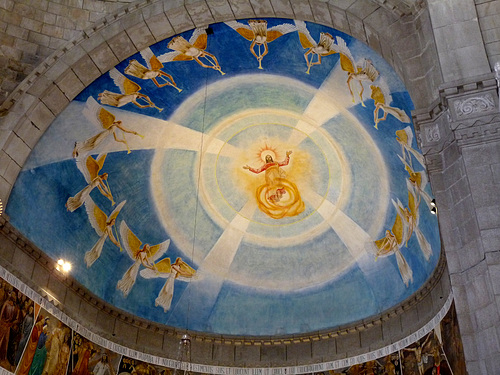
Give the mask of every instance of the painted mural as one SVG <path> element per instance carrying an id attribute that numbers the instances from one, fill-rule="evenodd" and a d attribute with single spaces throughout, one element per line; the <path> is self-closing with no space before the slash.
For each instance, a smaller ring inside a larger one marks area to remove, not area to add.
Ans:
<path id="1" fill-rule="evenodd" d="M 382 57 L 357 40 L 332 28 L 298 20 L 260 19 L 213 24 L 207 29 L 191 30 L 158 43 L 121 62 L 90 85 L 56 118 L 33 150 L 17 180 L 6 208 L 14 226 L 54 259 L 65 258 L 73 264 L 73 276 L 102 299 L 133 314 L 175 327 L 221 334 L 250 335 L 295 334 L 327 329 L 374 316 L 408 298 L 430 277 L 439 259 L 440 247 L 436 218 L 430 212 L 432 199 L 423 160 L 412 130 L 410 113 L 414 106 L 400 79 Z"/>

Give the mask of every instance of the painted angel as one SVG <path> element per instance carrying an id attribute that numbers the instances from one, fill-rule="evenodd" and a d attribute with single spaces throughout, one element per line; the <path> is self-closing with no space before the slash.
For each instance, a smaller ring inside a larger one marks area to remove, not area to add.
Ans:
<path id="1" fill-rule="evenodd" d="M 420 247 L 427 262 L 433 253 L 431 246 L 419 228 L 419 209 L 421 200 L 414 187 L 411 182 L 407 180 L 408 196 L 408 208 L 404 207 L 400 201 L 394 202 L 393 203 L 398 211 L 398 214 L 403 216 L 406 234 L 405 239 L 406 245 L 413 234 L 415 234 Z"/>
<path id="2" fill-rule="evenodd" d="M 310 70 L 313 65 L 320 65 L 322 57 L 332 55 L 330 54 L 338 53 L 338 49 L 332 34 L 320 32 L 320 41 L 318 43 L 313 39 L 308 30 L 304 21 L 295 20 L 300 42 L 303 48 L 308 50 L 303 54 L 307 64 L 307 69 L 306 73 L 309 74 Z M 317 61 L 314 63 L 314 57 L 317 56 Z"/>
<path id="3" fill-rule="evenodd" d="M 171 75 L 161 70 L 164 66 L 153 53 L 149 47 L 140 52 L 142 57 L 147 62 L 147 67 L 144 66 L 135 59 L 130 60 L 129 64 L 124 71 L 127 74 L 143 80 L 151 79 L 156 86 L 160 88 L 166 86 L 172 86 L 180 92 L 183 90 L 178 88 L 176 83 Z"/>
<path id="4" fill-rule="evenodd" d="M 122 138 L 117 137 L 117 130 L 120 130 L 121 132 L 136 135 L 144 138 L 144 136 L 134 131 L 127 129 L 122 125 L 122 121 L 118 121 L 113 114 L 102 107 L 97 102 L 93 97 L 89 97 L 86 102 L 86 107 L 82 112 L 88 121 L 97 127 L 104 129 L 94 136 L 82 142 L 75 142 L 75 146 L 73 150 L 73 158 L 79 158 L 83 157 L 88 153 L 99 146 L 102 143 L 112 134 L 116 142 L 124 143 L 129 153 L 131 152 L 127 142 L 124 133 Z"/>
<path id="5" fill-rule="evenodd" d="M 117 289 L 121 290 L 124 296 L 127 297 L 132 288 L 135 283 L 139 269 L 141 265 L 151 270 L 155 270 L 154 262 L 160 258 L 167 250 L 170 243 L 170 239 L 163 242 L 157 245 L 152 246 L 146 243 L 143 244 L 134 233 L 130 230 L 125 221 L 122 221 L 120 225 L 120 236 L 125 250 L 134 263 L 125 273 L 117 285 Z"/>
<path id="6" fill-rule="evenodd" d="M 249 20 L 247 25 L 237 21 L 231 21 L 225 22 L 226 24 L 237 32 L 246 39 L 252 42 L 250 46 L 250 51 L 255 57 L 259 63 L 259 69 L 262 69 L 262 60 L 268 52 L 268 48 L 267 44 L 288 33 L 296 31 L 296 26 L 287 23 L 267 28 L 267 21 L 263 20 Z M 255 50 L 255 46 L 257 46 L 257 53 Z M 263 52 L 261 49 L 263 47 Z"/>
<path id="7" fill-rule="evenodd" d="M 363 107 L 364 105 L 363 98 L 362 96 L 364 91 L 363 81 L 368 81 L 373 82 L 379 77 L 379 73 L 370 60 L 364 59 L 363 66 L 356 64 L 356 63 L 345 41 L 341 37 L 336 36 L 337 43 L 336 49 L 337 48 L 340 55 L 340 63 L 342 70 L 348 73 L 347 85 L 354 103 L 355 99 L 351 84 L 351 80 L 357 81 L 360 87 L 359 98 Z"/>
<path id="8" fill-rule="evenodd" d="M 404 160 L 409 166 L 413 168 L 412 161 L 412 156 L 423 166 L 425 167 L 425 161 L 423 155 L 418 151 L 412 147 L 413 141 L 413 133 L 410 126 L 408 126 L 403 129 L 395 131 L 397 142 L 401 145 L 402 149 L 402 155 Z"/>
<path id="9" fill-rule="evenodd" d="M 158 60 L 163 63 L 165 62 L 180 61 L 188 61 L 195 60 L 200 65 L 205 68 L 209 68 L 218 71 L 223 75 L 225 74 L 221 69 L 217 59 L 214 55 L 206 51 L 207 45 L 207 35 L 205 29 L 201 28 L 198 28 L 193 31 L 192 37 L 188 41 L 181 36 L 176 36 L 168 43 L 167 47 L 175 51 L 158 56 Z"/>
<path id="10" fill-rule="evenodd" d="M 111 214 L 108 216 L 96 205 L 90 197 L 85 202 L 85 206 L 89 219 L 90 223 L 100 238 L 90 251 L 86 252 L 84 258 L 87 267 L 91 267 L 96 260 L 100 257 L 106 239 L 109 238 L 117 247 L 121 249 L 120 241 L 113 235 L 113 228 L 116 222 L 116 218 L 126 202 L 125 200 L 118 204 Z"/>
<path id="11" fill-rule="evenodd" d="M 425 189 L 428 183 L 428 178 L 425 170 L 418 171 L 414 171 L 410 164 L 406 162 L 403 158 L 398 155 L 400 159 L 405 166 L 405 170 L 408 172 L 409 176 L 407 180 L 414 188 L 416 193 L 419 197 L 423 198 L 430 211 L 433 207 L 432 202 L 433 198 L 425 191 Z"/>
<path id="12" fill-rule="evenodd" d="M 375 104 L 374 116 L 375 128 L 378 129 L 378 125 L 380 121 L 385 121 L 389 113 L 390 114 L 400 121 L 404 123 L 410 123 L 411 121 L 409 117 L 404 110 L 394 107 L 392 107 L 389 105 L 392 100 L 392 97 L 387 87 L 381 84 L 380 86 L 371 85 L 371 95 L 370 97 L 374 100 Z M 379 118 L 379 110 L 382 109 L 385 115 Z"/>
<path id="13" fill-rule="evenodd" d="M 376 257 L 382 257 L 389 256 L 393 254 L 395 255 L 398 268 L 403 281 L 408 288 L 410 282 L 413 281 L 413 272 L 401 252 L 401 249 L 404 245 L 406 239 L 405 235 L 406 235 L 403 216 L 397 211 L 396 218 L 391 230 L 387 229 L 384 237 L 374 242 L 377 248 Z"/>
<path id="14" fill-rule="evenodd" d="M 155 306 L 161 306 L 164 310 L 165 313 L 170 309 L 174 291 L 174 284 L 176 279 L 181 281 L 188 282 L 196 275 L 196 271 L 180 258 L 177 258 L 174 264 L 171 264 L 170 258 L 165 258 L 155 264 L 154 269 L 146 268 L 140 271 L 141 276 L 148 279 L 160 277 L 167 279 L 158 296 L 155 300 Z"/>
<path id="15" fill-rule="evenodd" d="M 136 83 L 127 78 L 120 72 L 114 68 L 109 71 L 109 74 L 115 84 L 120 90 L 120 94 L 112 92 L 106 90 L 98 95 L 98 99 L 104 104 L 116 107 L 121 107 L 127 104 L 132 103 L 140 108 L 146 108 L 153 107 L 157 109 L 161 112 L 163 109 L 156 106 L 148 96 L 140 93 L 141 87 Z M 141 104 L 138 100 L 144 100 L 147 104 Z"/>
<path id="16" fill-rule="evenodd" d="M 78 168 L 83 175 L 88 185 L 78 192 L 75 196 L 68 199 L 66 203 L 66 207 L 68 211 L 72 212 L 79 208 L 89 197 L 92 190 L 97 187 L 100 192 L 103 195 L 111 201 L 112 205 L 115 203 L 109 187 L 105 182 L 107 182 L 108 174 L 106 173 L 99 175 L 99 173 L 103 166 L 107 154 L 101 154 L 95 160 L 92 156 L 88 156 L 85 160 L 79 158 L 76 163 Z"/>

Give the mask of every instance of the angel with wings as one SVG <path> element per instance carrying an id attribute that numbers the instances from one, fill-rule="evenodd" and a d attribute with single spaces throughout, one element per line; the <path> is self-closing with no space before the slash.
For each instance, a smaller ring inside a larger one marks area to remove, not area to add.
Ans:
<path id="1" fill-rule="evenodd" d="M 96 260 L 100 257 L 106 239 L 109 238 L 117 247 L 121 249 L 120 241 L 113 235 L 113 227 L 115 226 L 117 217 L 126 202 L 125 200 L 118 204 L 108 217 L 93 201 L 90 197 L 85 201 L 85 207 L 90 223 L 100 238 L 99 239 L 90 251 L 86 252 L 84 258 L 87 267 L 91 267 Z"/>
<path id="2" fill-rule="evenodd" d="M 403 216 L 397 210 L 396 218 L 391 230 L 387 229 L 384 237 L 374 242 L 377 248 L 376 257 L 385 257 L 393 254 L 395 255 L 398 268 L 403 281 L 407 287 L 413 279 L 413 273 L 409 265 L 401 252 L 401 248 L 403 247 L 406 240 L 405 233 L 406 235 Z M 395 204 L 394 200 L 392 204 Z"/>
<path id="3" fill-rule="evenodd" d="M 404 110 L 394 107 L 392 107 L 389 105 L 392 100 L 392 97 L 386 85 L 380 84 L 379 86 L 371 85 L 370 87 L 372 91 L 370 97 L 374 100 L 375 104 L 374 116 L 375 128 L 378 129 L 378 125 L 380 121 L 385 121 L 389 113 L 390 114 L 400 121 L 404 123 L 410 123 L 411 121 L 409 117 Z M 381 108 L 384 112 L 384 116 L 379 118 L 379 111 Z"/>
<path id="4" fill-rule="evenodd" d="M 174 264 L 172 264 L 169 258 L 162 259 L 154 265 L 154 269 L 146 268 L 140 271 L 141 276 L 148 279 L 160 277 L 167 279 L 158 296 L 155 300 L 155 306 L 161 306 L 164 310 L 165 313 L 170 309 L 174 291 L 174 284 L 176 280 L 187 282 L 196 275 L 196 271 L 186 263 L 179 257 L 176 260 Z"/>
<path id="5" fill-rule="evenodd" d="M 237 21 L 231 21 L 225 22 L 226 24 L 237 32 L 246 39 L 252 42 L 250 46 L 250 51 L 255 57 L 259 63 L 259 69 L 262 69 L 262 60 L 268 52 L 268 48 L 267 44 L 288 33 L 296 31 L 296 27 L 294 25 L 285 23 L 269 28 L 267 26 L 267 21 L 263 20 L 249 20 L 247 25 Z M 257 45 L 257 52 L 256 54 L 255 47 Z M 263 47 L 263 52 L 261 49 Z"/>
<path id="6" fill-rule="evenodd" d="M 420 247 L 427 262 L 433 253 L 431 246 L 419 228 L 419 209 L 421 200 L 420 195 L 416 192 L 413 184 L 407 179 L 408 197 L 408 208 L 404 207 L 400 201 L 398 200 L 395 206 L 398 211 L 398 214 L 402 216 L 404 220 L 403 223 L 405 227 L 405 241 L 406 245 L 413 234 L 415 234 Z"/>
<path id="7" fill-rule="evenodd" d="M 132 103 L 140 108 L 146 108 L 153 107 L 161 112 L 163 109 L 156 106 L 147 95 L 140 93 L 141 87 L 136 83 L 127 78 L 120 72 L 114 68 L 109 71 L 109 74 L 115 84 L 120 90 L 120 94 L 112 92 L 106 90 L 98 95 L 98 99 L 104 104 L 116 107 L 121 107 L 127 104 Z M 144 100 L 147 104 L 141 104 L 138 100 Z"/>
<path id="8" fill-rule="evenodd" d="M 68 199 L 66 203 L 66 207 L 68 211 L 72 212 L 79 208 L 88 198 L 92 190 L 93 190 L 96 186 L 101 193 L 103 195 L 111 201 L 112 205 L 115 203 L 109 187 L 105 182 L 109 175 L 105 173 L 98 175 L 103 166 L 107 154 L 102 154 L 95 159 L 89 155 L 85 161 L 82 159 L 78 159 L 76 163 L 78 168 L 83 175 L 88 185 L 78 192 L 75 196 Z"/>
<path id="9" fill-rule="evenodd" d="M 308 50 L 303 54 L 307 64 L 307 69 L 306 73 L 309 74 L 312 66 L 321 64 L 321 60 L 323 56 L 328 56 L 335 53 L 338 53 L 338 49 L 332 34 L 320 32 L 320 39 L 318 43 L 313 39 L 308 30 L 304 21 L 295 20 L 300 42 L 303 48 Z M 314 63 L 314 56 L 317 55 L 317 61 Z"/>
<path id="10" fill-rule="evenodd" d="M 151 79 L 156 86 L 160 88 L 166 86 L 172 86 L 180 92 L 183 90 L 178 88 L 173 78 L 170 74 L 166 73 L 161 70 L 164 66 L 153 53 L 149 47 L 140 52 L 147 64 L 147 68 L 134 59 L 130 61 L 128 67 L 123 71 L 127 74 L 143 80 Z"/>
<path id="11" fill-rule="evenodd" d="M 418 197 L 423 198 L 430 211 L 433 207 L 432 202 L 433 200 L 429 194 L 425 190 L 428 183 L 428 178 L 425 170 L 415 171 L 411 165 L 405 159 L 398 155 L 401 161 L 404 165 L 406 170 L 409 175 L 407 180 L 413 187 Z"/>
<path id="12" fill-rule="evenodd" d="M 362 66 L 361 65 L 357 65 L 345 41 L 341 37 L 337 36 L 337 48 L 340 55 L 340 64 L 342 70 L 348 73 L 347 84 L 354 104 L 355 99 L 351 84 L 351 80 L 357 81 L 360 87 L 359 98 L 363 107 L 364 106 L 363 97 L 364 87 L 362 83 L 364 81 L 369 81 L 373 82 L 379 77 L 379 73 L 370 60 L 365 59 Z"/>
<path id="13" fill-rule="evenodd" d="M 134 264 L 127 270 L 122 278 L 117 285 L 117 289 L 121 290 L 124 296 L 127 297 L 132 288 L 135 283 L 139 269 L 141 265 L 152 270 L 156 270 L 154 263 L 157 260 L 167 251 L 170 243 L 170 238 L 160 244 L 152 246 L 146 243 L 143 244 L 134 233 L 130 230 L 125 221 L 122 221 L 120 225 L 120 236 L 124 247 L 127 253 L 134 262 Z"/>
<path id="14" fill-rule="evenodd" d="M 412 147 L 413 141 L 413 133 L 410 126 L 408 126 L 403 129 L 395 131 L 397 141 L 401 146 L 401 150 L 404 162 L 408 164 L 411 167 L 413 167 L 412 156 L 423 166 L 425 166 L 424 162 L 425 163 L 423 155 L 418 151 Z"/>
<path id="15" fill-rule="evenodd" d="M 221 69 L 217 59 L 214 55 L 206 51 L 207 45 L 207 35 L 205 29 L 201 28 L 198 28 L 193 31 L 192 37 L 188 41 L 181 36 L 176 36 L 168 43 L 167 47 L 175 51 L 158 56 L 158 60 L 163 63 L 165 62 L 180 61 L 188 61 L 195 60 L 200 65 L 205 68 L 209 68 L 218 71 L 223 75 L 225 74 Z M 206 65 L 203 61 L 207 63 Z"/>
<path id="16" fill-rule="evenodd" d="M 124 143 L 127 148 L 129 154 L 130 150 L 124 134 L 122 139 L 118 138 L 117 134 L 117 130 L 139 136 L 144 139 L 144 136 L 134 131 L 128 129 L 123 126 L 121 121 L 117 121 L 114 115 L 99 105 L 93 97 L 89 97 L 86 102 L 86 106 L 83 113 L 87 120 L 97 127 L 104 129 L 94 136 L 82 142 L 75 142 L 75 146 L 73 150 L 73 158 L 81 158 L 97 147 L 112 134 L 116 142 Z"/>

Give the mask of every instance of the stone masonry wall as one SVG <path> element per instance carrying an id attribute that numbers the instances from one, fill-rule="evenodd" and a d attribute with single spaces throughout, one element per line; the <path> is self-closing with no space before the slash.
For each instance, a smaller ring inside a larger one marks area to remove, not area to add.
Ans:
<path id="1" fill-rule="evenodd" d="M 495 63 L 500 61 L 500 0 L 475 0 L 476 8 L 483 40 L 491 68 L 493 68 Z"/>
<path id="2" fill-rule="evenodd" d="M 117 10 L 133 0 L 0 0 L 0 105 L 7 97 L 28 74 L 47 57 L 57 50 L 63 47 L 66 42 L 75 38 L 81 31 L 90 27 L 98 20 L 108 14 Z"/>

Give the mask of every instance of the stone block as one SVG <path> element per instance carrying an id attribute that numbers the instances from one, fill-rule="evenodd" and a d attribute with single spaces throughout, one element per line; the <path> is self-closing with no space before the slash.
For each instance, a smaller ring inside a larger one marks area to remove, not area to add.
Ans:
<path id="1" fill-rule="evenodd" d="M 348 12 L 347 13 L 347 17 L 352 37 L 353 36 L 359 40 L 365 43 L 367 42 L 366 37 L 366 33 L 365 33 L 363 21 L 359 18 L 355 16 Z"/>
<path id="2" fill-rule="evenodd" d="M 291 5 L 289 1 L 287 0 L 270 0 L 272 6 L 276 17 L 279 17 L 293 19 L 295 16 Z"/>
<path id="3" fill-rule="evenodd" d="M 195 26 L 192 21 L 186 8 L 184 6 L 169 10 L 167 16 L 170 24 L 173 28 L 176 34 L 195 28 Z"/>
<path id="4" fill-rule="evenodd" d="M 127 30 L 131 28 L 139 23 L 144 21 L 143 17 L 141 12 L 130 12 L 125 16 L 119 18 L 119 23 L 123 26 L 124 30 Z"/>
<path id="5" fill-rule="evenodd" d="M 348 334 L 337 336 L 336 341 L 337 355 L 348 356 L 355 352 L 361 348 L 361 344 L 359 332 L 353 332 Z"/>
<path id="6" fill-rule="evenodd" d="M 12 161 L 11 159 L 5 152 L 2 147 L 2 150 L 0 150 L 0 175 L 4 175 L 6 172 L 8 164 Z M 12 132 L 8 131 L 10 132 L 5 132 L 5 137 L 8 139 L 11 135 Z M 2 199 L 5 205 L 6 200 Z"/>
<path id="7" fill-rule="evenodd" d="M 168 20 L 168 19 L 164 13 L 161 13 L 157 15 L 145 20 L 146 24 L 157 42 L 165 39 L 170 36 L 174 34 L 174 31 Z"/>
<path id="8" fill-rule="evenodd" d="M 69 100 L 59 88 L 55 84 L 47 90 L 44 95 L 41 99 L 43 103 L 47 106 L 52 113 L 56 116 L 69 104 Z"/>
<path id="9" fill-rule="evenodd" d="M 77 294 L 73 291 L 70 289 L 68 289 L 64 300 L 63 301 L 64 307 L 73 313 L 76 314 L 79 312 L 80 308 L 80 304 L 82 300 L 81 296 Z"/>
<path id="10" fill-rule="evenodd" d="M 303 342 L 294 344 L 288 345 L 286 349 L 286 353 L 287 359 L 292 359 L 298 363 L 308 363 L 312 361 L 313 355 L 312 346 L 312 342 Z M 315 357 L 317 357 L 319 353 L 314 353 Z"/>
<path id="11" fill-rule="evenodd" d="M 107 43 L 103 43 L 97 47 L 89 53 L 89 56 L 100 71 L 102 75 L 107 72 L 112 68 L 119 63 L 119 61 Z"/>
<path id="12" fill-rule="evenodd" d="M 55 82 L 58 87 L 70 101 L 74 99 L 85 87 L 81 81 L 71 69 L 69 69 L 60 76 Z"/>
<path id="13" fill-rule="evenodd" d="M 79 59 L 76 63 L 72 65 L 72 69 L 76 75 L 85 86 L 87 86 L 102 74 L 92 60 L 88 55 L 84 55 L 81 59 Z"/>
<path id="14" fill-rule="evenodd" d="M 260 347 L 253 345 L 240 345 L 235 347 L 235 364 L 239 366 L 251 366 L 254 364 L 260 364 Z"/>
<path id="15" fill-rule="evenodd" d="M 228 0 L 228 2 L 234 15 L 234 18 L 237 19 L 251 18 L 255 16 L 255 14 L 252 6 L 249 0 Z"/>
<path id="16" fill-rule="evenodd" d="M 476 334 L 477 350 L 478 356 L 475 358 L 483 359 L 487 358 L 493 354 L 497 355 L 500 351 L 500 343 L 496 328 L 495 327 L 491 327 Z M 465 351 L 466 345 L 464 341 L 464 349 Z"/>
<path id="17" fill-rule="evenodd" d="M 489 272 L 491 280 L 493 291 L 495 295 L 500 296 L 500 267 L 499 263 L 494 265 L 490 265 L 489 268 Z"/>
<path id="18" fill-rule="evenodd" d="M 197 2 L 188 4 L 187 3 L 185 7 L 188 12 L 191 19 L 195 26 L 196 27 L 206 27 L 212 23 L 214 23 L 214 20 L 212 16 L 209 8 L 205 1 L 199 1 Z"/>
<path id="19" fill-rule="evenodd" d="M 264 345 L 260 347 L 261 351 L 261 361 L 268 363 L 271 363 L 271 365 L 278 365 L 283 364 L 286 360 L 286 345 Z"/>
<path id="20" fill-rule="evenodd" d="M 42 22 L 34 19 L 26 18 L 23 17 L 22 21 L 20 26 L 25 29 L 37 32 L 41 32 L 43 24 Z"/>
<path id="21" fill-rule="evenodd" d="M 489 305 L 494 302 L 494 297 L 492 288 L 489 284 L 490 282 L 489 278 L 485 275 L 481 275 L 474 278 L 471 282 L 466 285 L 467 300 L 470 304 L 470 310 L 472 311 L 480 309 Z"/>
<path id="22" fill-rule="evenodd" d="M 16 38 L 14 42 L 14 47 L 19 49 L 22 50 L 24 55 L 28 54 L 32 55 L 36 55 L 38 49 L 38 45 L 34 43 L 21 39 Z"/>
<path id="23" fill-rule="evenodd" d="M 206 0 L 209 7 L 215 22 L 219 22 L 228 20 L 234 18 L 234 15 L 230 6 L 228 0 Z"/>
<path id="24" fill-rule="evenodd" d="M 32 31 L 29 31 L 28 37 L 28 41 L 36 44 L 48 47 L 50 43 L 50 37 L 46 35 Z"/>
<path id="25" fill-rule="evenodd" d="M 361 348 L 363 348 L 365 352 L 372 350 L 378 349 L 380 346 L 380 341 L 383 336 L 382 325 L 372 325 L 374 326 L 368 327 L 360 332 Z"/>
<path id="26" fill-rule="evenodd" d="M 273 17 L 274 15 L 274 10 L 273 10 L 271 2 L 268 0 L 250 0 L 250 2 L 255 13 L 257 17 L 268 17 L 266 16 Z"/>
<path id="27" fill-rule="evenodd" d="M 342 10 L 334 6 L 329 5 L 329 9 L 330 15 L 333 23 L 333 27 L 339 30 L 349 34 L 351 33 L 350 26 L 347 16 L 347 14 Z"/>
<path id="28" fill-rule="evenodd" d="M 98 310 L 95 305 L 94 305 L 87 301 L 82 299 L 78 315 L 81 320 L 87 327 L 91 327 L 95 325 L 97 322 L 97 314 Z"/>
<path id="29" fill-rule="evenodd" d="M 143 348 L 144 352 L 150 352 L 153 350 L 157 350 L 162 347 L 163 339 L 163 334 L 156 333 L 149 329 L 139 328 L 138 331 L 137 345 Z"/>
<path id="30" fill-rule="evenodd" d="M 8 24 L 6 31 L 7 34 L 15 37 L 18 38 L 26 40 L 28 39 L 29 31 L 29 30 L 22 28 L 24 27 L 17 26 L 13 24 Z"/>
<path id="31" fill-rule="evenodd" d="M 122 32 L 109 39 L 107 43 L 112 52 L 116 56 L 117 62 L 113 66 L 119 62 L 124 60 L 137 52 L 138 48 L 134 44 L 129 36 L 126 32 Z"/>
<path id="32" fill-rule="evenodd" d="M 0 257 L 10 263 L 12 263 L 16 249 L 16 245 L 8 238 L 2 233 L 0 233 Z M 2 202 L 6 202 L 5 196 L 1 195 Z M 1 184 L 1 180 L 0 178 L 0 182 Z"/>
<path id="33" fill-rule="evenodd" d="M 496 354 L 491 355 L 487 358 L 484 361 L 485 369 L 486 370 L 481 373 L 489 374 L 493 374 L 498 371 L 499 368 L 500 370 L 500 355 L 499 357 L 497 352 Z M 473 372 L 468 372 L 471 373 Z"/>
<path id="34" fill-rule="evenodd" d="M 96 323 L 96 328 L 105 333 L 111 335 L 113 335 L 116 318 L 110 314 L 104 311 L 98 309 Z M 161 346 L 161 341 L 160 343 L 160 348 Z"/>
<path id="35" fill-rule="evenodd" d="M 377 10 L 380 6 L 374 2 L 373 1 L 365 0 L 356 0 L 347 8 L 347 12 L 357 16 L 358 18 L 363 19 L 370 15 Z M 385 24 L 384 27 L 387 27 L 387 24 Z"/>
<path id="36" fill-rule="evenodd" d="M 33 273 L 34 267 L 35 262 L 33 258 L 32 258 L 21 249 L 17 247 L 15 247 L 12 261 L 12 265 L 16 270 L 18 272 L 28 279 L 31 279 Z"/>
<path id="37" fill-rule="evenodd" d="M 141 22 L 127 30 L 127 34 L 135 46 L 136 50 L 140 51 L 151 45 L 155 43 L 155 38 L 149 29 L 147 24 L 145 22 Z"/>
<path id="38" fill-rule="evenodd" d="M 44 103 L 40 101 L 34 107 L 31 112 L 28 113 L 28 117 L 35 126 L 43 133 L 53 121 L 55 117 L 54 115 Z"/>
<path id="39" fill-rule="evenodd" d="M 333 1 L 329 1 L 337 7 L 343 10 L 345 10 L 349 8 L 352 4 L 356 2 L 356 0 L 331 0 Z"/>
<path id="40" fill-rule="evenodd" d="M 146 20 L 150 18 L 159 14 L 162 14 L 164 11 L 163 3 L 161 2 L 153 2 L 153 3 L 142 8 L 141 11 L 143 20 Z"/>
<path id="41" fill-rule="evenodd" d="M 60 281 L 58 271 L 55 270 L 55 262 L 49 261 L 48 267 L 55 273 L 50 273 L 47 287 L 47 291 L 60 302 L 64 301 L 68 288 Z"/>
<path id="42" fill-rule="evenodd" d="M 398 315 L 381 323 L 383 343 L 390 343 L 394 342 L 400 338 L 401 338 L 402 334 L 401 316 Z"/>
<path id="43" fill-rule="evenodd" d="M 213 359 L 220 363 L 222 365 L 231 365 L 234 361 L 234 347 L 231 345 L 218 344 L 220 345 L 214 345 L 213 350 Z"/>
<path id="44" fill-rule="evenodd" d="M 44 24 L 41 31 L 42 34 L 52 37 L 61 38 L 63 38 L 64 33 L 63 28 L 54 25 Z"/>
<path id="45" fill-rule="evenodd" d="M 117 338 L 129 343 L 136 343 L 138 334 L 138 328 L 131 325 L 131 324 L 120 319 L 116 319 L 114 330 L 114 334 Z"/>
<path id="46" fill-rule="evenodd" d="M 82 40 L 79 44 L 80 47 L 87 53 L 91 51 L 100 45 L 105 42 L 105 38 L 102 34 L 101 32 L 97 33 L 93 33 Z"/>
<path id="47" fill-rule="evenodd" d="M 500 27 L 498 28 L 487 30 L 482 30 L 482 34 L 484 41 L 486 44 L 489 43 L 500 41 Z"/>
<path id="48" fill-rule="evenodd" d="M 481 308 L 475 309 L 474 313 L 477 324 L 477 329 L 481 331 L 491 327 L 496 327 L 500 321 L 499 315 L 495 301 Z"/>
<path id="49" fill-rule="evenodd" d="M 315 362 L 325 361 L 335 357 L 337 350 L 336 345 L 336 341 L 333 337 L 329 339 L 322 339 L 318 341 L 312 341 L 312 357 Z"/>
<path id="50" fill-rule="evenodd" d="M 48 287 L 49 277 L 50 277 L 50 273 L 46 268 L 41 266 L 39 263 L 35 263 L 34 268 L 34 269 L 31 280 L 35 285 L 41 288 L 45 288 Z"/>
<path id="51" fill-rule="evenodd" d="M 174 9 L 184 5 L 185 1 L 181 0 L 170 0 L 172 1 L 164 2 L 164 11 L 168 13 L 169 10 L 170 12 L 170 9 Z"/>
<path id="52" fill-rule="evenodd" d="M 500 213 L 498 210 L 500 209 L 500 205 L 493 205 L 495 206 L 479 207 L 476 209 L 477 217 L 479 228 L 484 229 L 491 229 L 500 227 Z"/>
<path id="53" fill-rule="evenodd" d="M 461 337 L 464 350 L 465 353 L 468 353 L 469 356 L 473 358 L 478 358 L 478 351 L 477 346 L 476 339 L 473 335 L 465 334 L 461 334 Z"/>
<path id="54" fill-rule="evenodd" d="M 24 165 L 24 163 L 29 155 L 31 150 L 27 144 L 23 142 L 21 138 L 14 133 L 13 132 L 10 138 L 4 147 L 4 150 L 6 154 L 20 166 Z"/>
<path id="55" fill-rule="evenodd" d="M 10 184 L 12 185 L 14 184 L 21 169 L 21 167 L 16 163 L 12 160 L 10 160 L 8 164 L 4 175 L 3 176 L 6 181 Z"/>
<path id="56" fill-rule="evenodd" d="M 443 78 L 445 82 L 455 81 L 457 77 L 468 78 L 479 76 L 490 72 L 490 68 L 485 49 L 482 43 L 476 45 L 472 45 L 449 51 L 442 51 L 438 49 L 441 66 L 445 66 L 448 68 L 443 72 Z"/>
<path id="57" fill-rule="evenodd" d="M 164 334 L 162 350 L 167 358 L 174 358 L 178 354 L 179 338 L 168 334 Z M 208 357 L 204 357 L 199 353 L 201 352 L 199 349 L 201 343 L 195 340 L 191 342 L 191 352 L 193 358 L 203 358 L 212 359 L 211 350 Z"/>
<path id="58" fill-rule="evenodd" d="M 11 183 L 4 177 L 3 173 L 1 176 L 0 174 L 0 196 L 3 202 L 7 202 L 12 188 L 13 183 Z M 1 252 L 0 250 L 0 254 L 1 256 Z"/>
<path id="59" fill-rule="evenodd" d="M 310 3 L 299 0 L 290 0 L 290 3 L 292 7 L 294 16 L 290 18 L 294 18 L 302 20 L 314 22 L 315 20 Z"/>
<path id="60" fill-rule="evenodd" d="M 417 307 L 413 306 L 403 314 L 401 314 L 401 324 L 403 335 L 407 336 L 419 329 L 427 322 L 422 323 L 419 319 Z"/>
<path id="61" fill-rule="evenodd" d="M 331 27 L 333 26 L 333 22 L 329 11 L 328 6 L 325 2 L 314 1 L 310 3 L 314 21 L 317 23 L 325 25 Z"/>
<path id="62" fill-rule="evenodd" d="M 432 296 L 428 293 L 417 305 L 418 318 L 421 323 L 419 324 L 423 325 L 430 321 L 434 316 L 435 311 L 438 309 L 434 307 L 433 304 Z"/>

